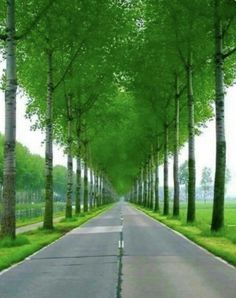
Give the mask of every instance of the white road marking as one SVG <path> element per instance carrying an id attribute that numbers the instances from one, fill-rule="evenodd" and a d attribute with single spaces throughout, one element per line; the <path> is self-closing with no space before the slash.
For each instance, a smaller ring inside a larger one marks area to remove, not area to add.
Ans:
<path id="1" fill-rule="evenodd" d="M 121 249 L 121 248 L 124 249 L 124 241 L 123 240 L 121 241 L 119 240 L 118 244 L 118 248 Z"/>
<path id="2" fill-rule="evenodd" d="M 89 234 L 104 233 L 121 232 L 122 230 L 122 226 L 118 225 L 120 226 L 106 226 L 88 227 L 80 228 L 73 230 L 70 233 L 69 231 L 69 235 L 80 234 Z"/>
<path id="3" fill-rule="evenodd" d="M 0 276 L 6 273 L 12 269 L 13 269 L 18 266 L 24 262 L 28 259 L 30 261 L 31 258 L 47 248 L 54 244 L 58 241 L 62 239 L 64 237 L 71 233 L 71 231 L 67 233 L 66 233 L 54 241 L 38 250 L 32 254 L 26 257 L 26 258 L 19 262 L 14 264 L 11 266 L 1 271 L 0 272 Z M 99 214 L 85 222 L 80 225 L 79 228 L 83 228 L 83 226 L 87 224 L 88 222 L 89 221 L 95 218 L 98 218 L 104 214 L 104 212 L 109 211 L 110 210 L 104 210 Z M 79 229 L 78 228 L 74 228 L 77 229 Z"/>

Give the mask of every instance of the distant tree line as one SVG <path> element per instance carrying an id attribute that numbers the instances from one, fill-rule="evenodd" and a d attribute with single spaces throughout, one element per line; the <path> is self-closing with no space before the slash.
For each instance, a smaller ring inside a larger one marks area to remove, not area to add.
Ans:
<path id="1" fill-rule="evenodd" d="M 16 147 L 16 202 L 22 204 L 36 202 L 44 202 L 44 158 L 38 155 L 31 153 L 28 148 L 17 142 Z M 67 176 L 67 170 L 65 167 L 56 165 L 54 168 L 55 177 L 54 175 L 54 191 L 56 200 L 65 201 L 66 192 Z M 4 137 L 0 134 L 0 187 L 2 191 L 3 167 L 3 151 Z"/>

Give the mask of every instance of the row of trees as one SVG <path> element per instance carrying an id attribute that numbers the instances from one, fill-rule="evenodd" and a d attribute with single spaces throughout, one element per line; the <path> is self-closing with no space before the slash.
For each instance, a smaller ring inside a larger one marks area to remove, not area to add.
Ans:
<path id="1" fill-rule="evenodd" d="M 18 194 L 18 203 L 22 203 L 41 202 L 43 201 L 44 179 L 44 159 L 38 155 L 32 154 L 29 151 L 26 147 L 19 143 L 16 143 L 16 169 L 17 173 L 16 182 L 16 190 Z M 61 166 L 55 166 L 54 169 L 55 176 L 54 185 L 54 191 L 63 201 L 65 197 L 65 192 L 67 180 L 67 171 L 65 167 Z M 3 155 L 4 137 L 0 134 L 0 146 L 1 150 L 0 159 L 0 188 L 2 191 L 2 186 L 3 178 L 2 174 L 3 170 Z"/>
<path id="2" fill-rule="evenodd" d="M 156 128 L 153 137 L 155 141 L 149 150 L 149 155 L 140 169 L 140 172 L 135 181 L 131 195 L 131 201 L 135 198 L 140 203 L 157 211 L 159 207 L 158 168 L 160 164 L 164 162 L 164 215 L 169 214 L 168 160 L 169 153 L 173 155 L 174 159 L 173 169 L 174 173 L 174 193 L 173 216 L 179 216 L 179 193 L 178 152 L 183 140 L 188 139 L 189 150 L 188 157 L 188 197 L 187 222 L 195 222 L 196 175 L 194 135 L 198 132 L 198 124 L 203 123 L 205 118 L 211 118 L 213 98 L 215 103 L 216 123 L 216 168 L 214 184 L 214 199 L 211 229 L 215 232 L 224 226 L 225 166 L 226 144 L 224 126 L 224 102 L 225 86 L 232 84 L 235 78 L 235 59 L 234 54 L 236 50 L 235 32 L 236 28 L 235 12 L 236 6 L 234 1 L 215 0 L 211 1 L 186 1 L 145 1 L 145 14 L 142 27 L 144 32 L 142 46 L 139 50 L 140 57 L 136 62 L 136 68 L 132 67 L 131 70 L 135 70 L 134 78 L 136 98 L 140 98 L 139 104 L 150 104 L 150 109 L 154 110 L 156 115 Z"/>
<path id="3" fill-rule="evenodd" d="M 97 190 L 102 188 L 108 202 L 115 198 L 115 192 L 124 193 L 133 185 L 141 192 L 150 189 L 150 198 L 146 197 L 145 203 L 158 210 L 158 166 L 164 162 L 164 213 L 169 214 L 168 155 L 174 155 L 174 216 L 179 214 L 179 192 L 178 153 L 182 145 L 187 141 L 189 145 L 188 176 L 188 203 L 187 222 L 195 221 L 195 155 L 194 138 L 205 121 L 213 116 L 212 102 L 215 97 L 216 115 L 217 149 L 212 230 L 218 230 L 223 226 L 224 202 L 225 156 L 224 113 L 224 86 L 231 84 L 234 78 L 234 55 L 236 51 L 235 30 L 235 0 L 201 0 L 133 1 L 96 0 L 90 1 L 72 0 L 65 4 L 62 0 L 25 1 L 17 2 L 0 0 L 7 13 L 0 12 L 0 36 L 3 52 L 7 60 L 6 71 L 3 83 L 5 89 L 6 113 L 6 122 L 3 185 L 3 209 L 2 234 L 14 237 L 15 225 L 14 217 L 15 209 L 15 112 L 17 83 L 29 97 L 28 116 L 37 115 L 38 120 L 34 127 L 45 130 L 45 209 L 44 228 L 52 228 L 53 176 L 53 140 L 59 143 L 64 149 L 68 157 L 67 200 L 66 217 L 72 216 L 73 157 L 76 158 L 76 213 L 80 213 L 81 171 L 81 159 L 84 163 L 84 198 L 85 212 L 88 207 L 88 168 L 92 169 L 91 180 Z"/>

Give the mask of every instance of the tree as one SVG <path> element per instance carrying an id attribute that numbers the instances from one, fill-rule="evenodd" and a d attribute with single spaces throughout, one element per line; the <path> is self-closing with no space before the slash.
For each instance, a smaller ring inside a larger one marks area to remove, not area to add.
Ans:
<path id="1" fill-rule="evenodd" d="M 185 199 L 187 198 L 188 182 L 188 161 L 186 161 L 182 164 L 181 165 L 179 169 L 179 177 L 180 185 L 184 185 L 185 189 Z"/>
<path id="2" fill-rule="evenodd" d="M 212 231 L 219 231 L 224 225 L 224 207 L 225 185 L 226 157 L 226 149 L 224 115 L 224 88 L 225 84 L 224 77 L 224 67 L 225 63 L 224 60 L 236 52 L 236 47 L 234 43 L 233 48 L 227 49 L 224 43 L 226 39 L 225 36 L 231 25 L 235 16 L 231 14 L 234 10 L 234 8 L 230 14 L 225 16 L 222 12 L 225 8 L 227 12 L 231 8 L 232 2 L 218 0 L 214 0 L 214 7 L 213 11 L 214 19 L 214 28 L 215 50 L 214 56 L 215 60 L 215 96 L 216 118 L 216 167 L 214 185 L 214 198 L 212 219 L 211 228 Z"/>
<path id="3" fill-rule="evenodd" d="M 202 190 L 203 190 L 204 200 L 205 201 L 211 197 L 211 191 L 213 186 L 212 173 L 211 169 L 207 167 L 204 167 L 202 171 L 202 177 L 200 183 Z"/>
<path id="4" fill-rule="evenodd" d="M 3 189 L 3 213 L 1 223 L 1 232 L 3 236 L 9 236 L 14 239 L 15 237 L 15 205 L 16 171 L 16 155 L 15 151 L 16 139 L 16 95 L 17 85 L 16 62 L 16 44 L 17 40 L 25 39 L 47 12 L 47 11 L 51 6 L 54 1 L 50 1 L 42 10 L 36 12 L 34 20 L 32 20 L 30 13 L 32 14 L 32 7 L 38 7 L 33 0 L 28 7 L 29 10 L 24 11 L 24 15 L 28 17 L 28 23 L 25 24 L 23 18 L 21 18 L 22 14 L 22 10 L 15 4 L 15 0 L 8 0 L 4 6 L 7 10 L 6 17 L 5 35 L 0 33 L 0 39 L 5 42 L 6 60 L 6 78 L 5 101 L 5 135 L 4 158 Z M 16 27 L 15 17 L 16 13 L 20 16 L 19 18 L 25 26 L 22 28 L 20 24 L 19 28 L 22 30 L 20 34 L 16 34 Z"/>

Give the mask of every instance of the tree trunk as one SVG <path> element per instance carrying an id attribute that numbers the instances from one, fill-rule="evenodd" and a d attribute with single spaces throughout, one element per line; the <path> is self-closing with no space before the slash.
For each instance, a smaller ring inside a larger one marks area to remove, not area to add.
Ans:
<path id="1" fill-rule="evenodd" d="M 148 189 L 147 174 L 147 165 L 144 165 L 144 176 L 143 174 L 144 180 L 144 197 L 143 206 L 146 207 L 147 207 L 148 193 Z"/>
<path id="2" fill-rule="evenodd" d="M 82 185 L 81 176 L 81 158 L 80 160 L 81 154 L 81 114 L 79 108 L 77 109 L 76 128 L 77 147 L 77 154 L 76 161 L 77 165 L 76 174 L 76 188 L 75 207 L 75 214 L 77 215 L 81 213 L 81 189 Z"/>
<path id="3" fill-rule="evenodd" d="M 169 213 L 169 195 L 168 178 L 168 125 L 166 122 L 164 125 L 164 204 L 163 213 L 164 215 L 168 215 Z"/>
<path id="4" fill-rule="evenodd" d="M 142 185 L 143 175 L 143 171 L 141 167 L 140 175 L 138 183 L 138 204 L 141 205 L 142 203 Z"/>
<path id="5" fill-rule="evenodd" d="M 84 195 L 83 206 L 83 210 L 84 212 L 88 212 L 88 171 L 87 160 L 85 157 L 84 166 Z M 86 149 L 85 150 L 86 152 Z"/>
<path id="6" fill-rule="evenodd" d="M 48 51 L 48 93 L 47 100 L 46 123 L 46 137 L 45 160 L 46 179 L 45 184 L 45 208 L 43 228 L 47 229 L 53 229 L 53 79 L 52 74 L 53 70 L 52 65 L 52 51 Z"/>
<path id="7" fill-rule="evenodd" d="M 159 153 L 158 148 L 156 155 L 156 163 L 155 180 L 155 201 L 154 212 L 159 212 L 160 208 L 159 203 Z"/>
<path id="8" fill-rule="evenodd" d="M 99 186 L 99 196 L 100 206 L 104 205 L 103 204 L 103 199 L 102 186 L 103 188 L 102 183 L 102 173 L 100 173 L 100 176 L 99 183 L 100 181 Z"/>
<path id="9" fill-rule="evenodd" d="M 72 101 L 71 95 L 67 95 L 69 96 L 66 96 L 67 100 L 67 109 L 68 125 L 68 129 L 67 136 L 68 134 L 67 147 L 67 189 L 66 208 L 66 218 L 71 218 L 72 216 L 72 203 L 73 183 L 73 166 L 72 147 L 72 124 L 73 120 L 72 115 L 72 104 L 71 99 Z"/>
<path id="10" fill-rule="evenodd" d="M 94 207 L 94 184 L 93 180 L 94 181 L 93 177 L 93 173 L 91 169 L 90 170 L 90 208 L 93 209 Z"/>
<path id="11" fill-rule="evenodd" d="M 219 13 L 220 0 L 215 0 L 215 88 L 216 96 L 215 100 L 216 114 L 216 166 L 214 186 L 214 196 L 213 211 L 211 227 L 211 231 L 217 231 L 221 229 L 224 225 L 224 207 L 225 185 L 225 178 L 226 156 L 225 126 L 224 123 L 224 72 L 223 68 L 224 64 L 223 57 L 223 47 L 222 24 L 221 19 Z"/>
<path id="12" fill-rule="evenodd" d="M 96 207 L 97 207 L 101 206 L 99 205 L 99 201 L 98 197 L 99 195 L 99 185 L 98 176 L 96 172 L 95 173 L 95 189 L 94 193 L 95 191 L 94 197 L 95 195 L 95 203 Z"/>
<path id="13" fill-rule="evenodd" d="M 195 125 L 194 118 L 194 102 L 193 89 L 193 85 L 192 78 L 193 80 L 192 59 L 192 54 L 190 51 L 186 69 L 187 73 L 188 96 L 188 129 L 189 137 L 188 144 L 189 142 L 188 163 L 189 176 L 188 185 L 188 199 L 187 218 L 187 222 L 194 222 L 195 220 L 195 193 L 196 181 L 195 158 L 195 140 L 194 123 Z"/>
<path id="14" fill-rule="evenodd" d="M 179 158 L 178 154 L 179 142 L 179 87 L 178 78 L 176 75 L 176 85 L 175 104 L 175 130 L 174 149 L 174 162 L 173 166 L 174 184 L 174 193 L 173 212 L 173 216 L 179 216 L 179 194 L 180 190 L 179 181 L 179 176 L 178 172 L 179 166 Z"/>
<path id="15" fill-rule="evenodd" d="M 150 208 L 151 206 L 151 185 L 150 181 L 151 183 L 150 178 L 150 161 L 148 161 L 147 168 L 147 207 Z"/>
<path id="16" fill-rule="evenodd" d="M 106 198 L 107 200 L 106 195 L 106 185 L 104 177 L 102 177 L 102 190 L 103 204 L 106 204 Z"/>
<path id="17" fill-rule="evenodd" d="M 15 151 L 16 137 L 16 93 L 17 87 L 16 66 L 15 43 L 15 0 L 7 0 L 7 19 L 6 32 L 7 30 L 6 49 L 7 62 L 6 71 L 6 79 L 5 104 L 5 131 L 4 154 L 3 184 L 3 205 L 1 223 L 1 236 L 8 236 L 14 239 L 16 226 L 15 219 L 16 189 L 16 155 Z"/>
<path id="18" fill-rule="evenodd" d="M 151 156 L 150 163 L 150 194 L 151 194 L 150 198 L 151 200 L 150 207 L 153 211 L 154 206 L 155 194 L 154 182 L 153 171 L 153 151 Z"/>
<path id="19" fill-rule="evenodd" d="M 81 213 L 81 181 L 81 161 L 79 156 L 77 156 L 76 161 L 77 165 L 76 174 L 76 190 L 75 207 L 75 214 L 77 215 Z"/>

